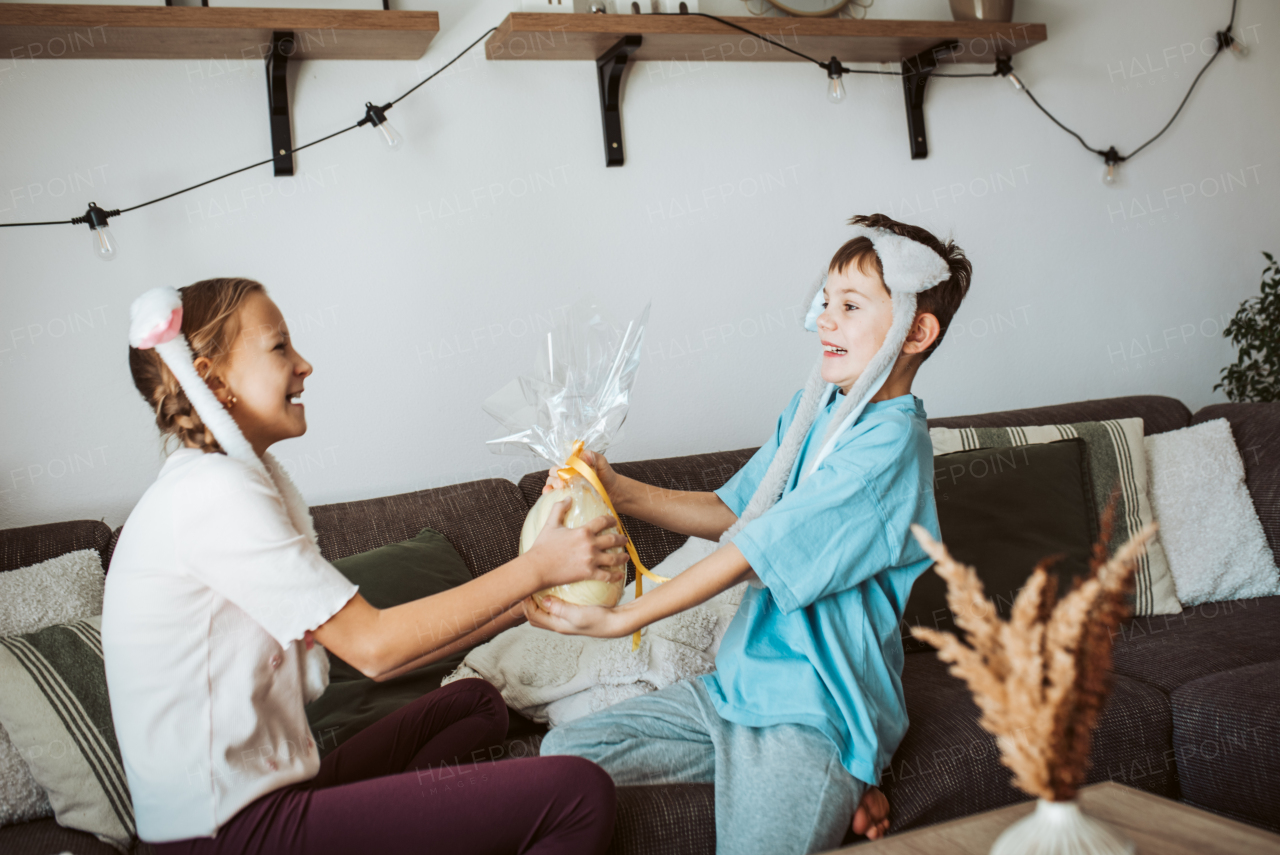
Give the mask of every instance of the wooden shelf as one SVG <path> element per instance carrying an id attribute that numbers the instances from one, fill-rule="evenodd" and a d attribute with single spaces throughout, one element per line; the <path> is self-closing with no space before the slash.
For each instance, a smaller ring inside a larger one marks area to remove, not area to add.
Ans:
<path id="1" fill-rule="evenodd" d="M 510 13 L 486 43 L 486 57 L 493 60 L 595 60 L 627 34 L 642 35 L 643 43 L 630 57 L 630 61 L 803 61 L 797 56 L 709 18 L 693 15 L 631 15 Z M 954 56 L 938 56 L 940 63 L 994 63 L 997 54 L 1010 56 L 1047 39 L 1045 24 L 898 20 L 861 20 L 791 17 L 738 17 L 725 19 L 824 61 L 835 55 L 842 62 L 899 62 L 954 39 L 961 47 Z"/>
<path id="2" fill-rule="evenodd" d="M 740 17 L 724 19 L 748 31 L 700 15 L 629 15 L 510 13 L 486 42 L 486 57 L 492 60 L 594 60 L 600 97 L 606 166 L 623 166 L 624 160 L 620 108 L 624 67 L 635 61 L 672 61 L 696 64 L 711 61 L 806 61 L 782 46 L 801 52 L 824 64 L 834 55 L 841 63 L 900 63 L 908 121 L 909 144 L 913 160 L 928 156 L 922 101 L 929 76 L 940 64 L 995 64 L 997 57 L 1007 57 L 1048 39 L 1045 24 L 938 21 L 859 20 L 801 17 Z M 777 41 L 771 45 L 752 33 Z"/>
<path id="3" fill-rule="evenodd" d="M 273 31 L 295 32 L 295 59 L 416 60 L 422 56 L 439 29 L 439 13 L 426 11 L 278 9 L 22 4 L 0 2 L 0 55 L 9 61 L 28 59 L 262 59 L 271 49 Z"/>

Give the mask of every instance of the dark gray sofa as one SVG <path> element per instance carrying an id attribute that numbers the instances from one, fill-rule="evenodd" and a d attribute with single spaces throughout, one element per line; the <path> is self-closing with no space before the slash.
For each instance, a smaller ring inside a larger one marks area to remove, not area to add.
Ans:
<path id="1" fill-rule="evenodd" d="M 1280 832 L 1280 596 L 1188 607 L 1182 614 L 1129 620 L 1114 640 L 1115 684 L 1095 731 L 1089 782 L 1112 780 Z M 910 727 L 881 784 L 891 803 L 891 834 L 1028 799 L 1009 784 L 1010 774 L 1000 763 L 994 739 L 976 725 L 979 715 L 968 690 L 931 652 L 908 654 L 903 675 Z M 519 483 L 491 480 L 312 509 L 323 553 L 330 561 L 412 536 L 428 525 L 446 534 L 476 576 L 514 557 L 522 518 L 539 493 L 542 477 L 535 473 Z M 1280 404 L 1217 404 L 1193 414 L 1175 398 L 1134 396 L 929 421 L 931 426 L 1014 426 L 1141 416 L 1149 435 L 1223 417 L 1229 419 L 1245 463 L 1248 487 L 1273 552 L 1280 558 Z M 710 784 L 620 788 L 614 853 L 714 853 L 713 793 Z M 107 564 L 118 533 L 99 522 L 75 521 L 0 532 L 0 572 L 27 565 L 76 549 L 97 548 Z M 616 465 L 619 472 L 649 483 L 680 489 L 709 490 L 723 484 L 753 453 L 754 448 Z M 113 852 L 95 839 L 45 820 L 0 829 L 0 852 L 22 855 Z M 680 544 L 684 538 L 626 518 L 643 560 L 652 567 Z M 531 752 L 543 729 L 515 716 L 507 747 L 514 756 Z"/>

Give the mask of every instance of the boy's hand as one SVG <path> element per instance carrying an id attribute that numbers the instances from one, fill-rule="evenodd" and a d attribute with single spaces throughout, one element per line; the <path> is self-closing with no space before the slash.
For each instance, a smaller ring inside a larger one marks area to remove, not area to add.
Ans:
<path id="1" fill-rule="evenodd" d="M 603 455 L 602 455 L 584 449 L 580 456 L 595 472 L 606 492 L 613 498 L 617 482 L 617 476 Z M 557 468 L 548 469 L 548 478 L 542 490 L 543 494 L 562 488 L 564 484 L 559 477 Z"/>
<path id="2" fill-rule="evenodd" d="M 627 624 L 625 613 L 616 609 L 599 606 L 585 606 L 572 604 L 553 596 L 539 597 L 532 595 L 523 601 L 524 612 L 530 623 L 535 626 L 569 635 L 580 635 L 603 638 L 623 637 L 634 632 L 635 628 Z"/>
<path id="3" fill-rule="evenodd" d="M 606 550 L 626 545 L 626 538 L 618 532 L 604 533 L 605 529 L 618 525 L 614 517 L 603 515 L 577 528 L 566 528 L 563 524 L 564 517 L 572 502 L 567 499 L 555 504 L 545 525 L 528 553 L 534 556 L 540 571 L 540 588 L 588 580 L 615 582 L 626 576 L 624 566 L 629 558 L 627 552 L 613 553 Z"/>

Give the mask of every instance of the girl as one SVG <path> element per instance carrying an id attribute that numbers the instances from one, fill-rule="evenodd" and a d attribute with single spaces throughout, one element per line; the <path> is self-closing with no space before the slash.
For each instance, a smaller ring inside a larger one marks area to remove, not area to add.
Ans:
<path id="1" fill-rule="evenodd" d="M 471 852 L 602 853 L 611 838 L 615 807 L 613 782 L 596 764 L 579 758 L 531 758 L 482 763 L 507 734 L 507 710 L 498 692 L 482 680 L 463 680 L 428 694 L 349 740 L 320 761 L 303 709 L 328 685 L 326 647 L 369 677 L 383 681 L 486 639 L 523 619 L 520 600 L 541 588 L 586 579 L 616 580 L 626 557 L 606 551 L 625 542 L 619 534 L 601 534 L 615 522 L 604 516 L 577 530 L 550 524 L 528 553 L 457 588 L 393 608 L 375 610 L 319 552 L 307 505 L 267 448 L 307 430 L 301 394 L 312 367 L 294 348 L 282 315 L 261 284 L 245 279 L 212 279 L 180 289 L 156 288 L 134 301 L 128 358 L 135 384 L 154 411 L 161 434 L 181 441 L 128 518 L 113 557 L 105 594 L 102 633 L 111 708 L 141 837 L 162 853 L 228 853 Z"/>

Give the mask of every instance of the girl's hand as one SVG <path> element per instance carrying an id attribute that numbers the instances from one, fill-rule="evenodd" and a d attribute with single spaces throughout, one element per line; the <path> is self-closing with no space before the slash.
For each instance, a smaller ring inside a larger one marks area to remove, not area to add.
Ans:
<path id="1" fill-rule="evenodd" d="M 636 629 L 627 624 L 627 614 L 616 609 L 599 606 L 584 606 L 569 603 L 553 596 L 538 597 L 534 594 L 523 601 L 524 613 L 532 625 L 564 634 L 608 638 L 622 637 L 631 634 Z"/>
<path id="2" fill-rule="evenodd" d="M 617 484 L 617 476 L 604 456 L 584 449 L 580 456 L 595 472 L 606 492 L 613 498 Z M 558 472 L 559 467 L 548 469 L 548 478 L 542 490 L 543 494 L 562 488 L 564 484 L 559 477 Z"/>
<path id="3" fill-rule="evenodd" d="M 547 521 L 528 553 L 534 555 L 541 570 L 540 588 L 588 580 L 615 582 L 625 578 L 625 565 L 629 558 L 626 551 L 615 553 L 606 550 L 626 545 L 626 539 L 621 533 L 604 531 L 618 524 L 612 516 L 602 515 L 577 528 L 564 528 L 563 519 L 572 502 L 567 499 L 555 504 Z"/>

